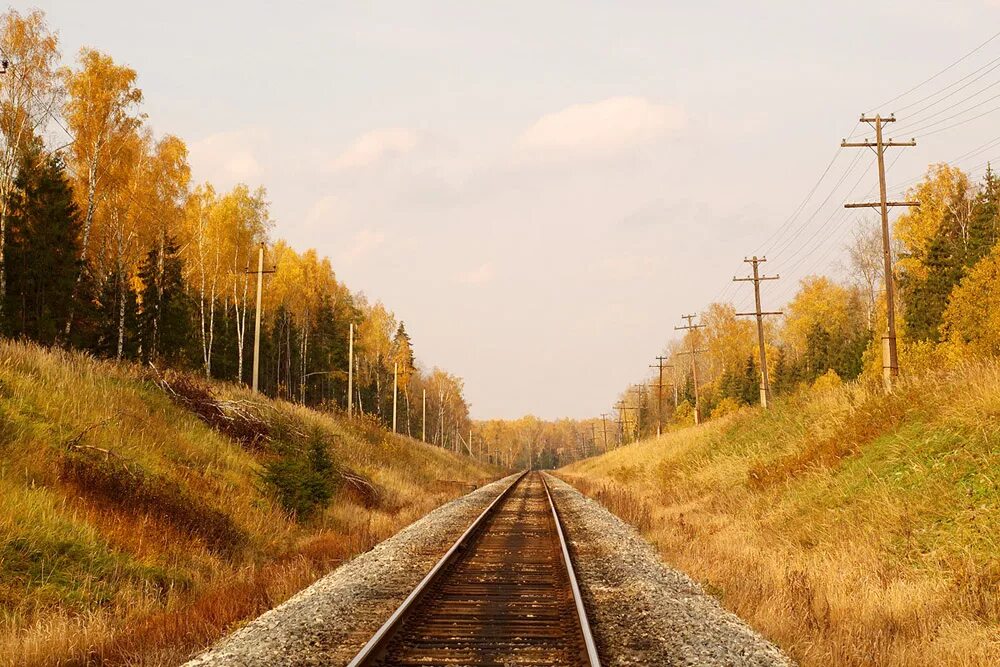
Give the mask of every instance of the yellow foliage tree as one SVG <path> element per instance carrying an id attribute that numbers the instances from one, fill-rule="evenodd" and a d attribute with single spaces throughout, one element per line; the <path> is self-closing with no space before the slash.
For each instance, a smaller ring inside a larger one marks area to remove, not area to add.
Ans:
<path id="1" fill-rule="evenodd" d="M 0 86 L 0 309 L 6 292 L 6 274 L 4 270 L 4 249 L 8 212 L 20 159 L 56 108 L 61 92 L 57 83 L 58 43 L 56 35 L 49 30 L 43 12 L 37 9 L 24 14 L 12 9 L 0 16 L 0 47 L 9 64 Z"/>
<path id="2" fill-rule="evenodd" d="M 944 340 L 958 349 L 976 354 L 995 356 L 1000 355 L 1000 246 L 996 246 L 991 253 L 977 263 L 953 291 L 943 317 L 942 330 Z"/>

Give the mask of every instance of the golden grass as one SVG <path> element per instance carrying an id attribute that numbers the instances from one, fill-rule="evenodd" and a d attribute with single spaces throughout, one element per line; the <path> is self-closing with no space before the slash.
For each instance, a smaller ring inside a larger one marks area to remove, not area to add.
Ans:
<path id="1" fill-rule="evenodd" d="M 784 399 L 769 413 L 749 409 L 702 427 L 675 432 L 568 466 L 559 474 L 644 532 L 669 563 L 688 572 L 721 600 L 805 666 L 981 667 L 1000 664 L 1000 365 L 979 363 L 906 381 L 888 399 L 872 388 L 854 385 Z"/>
<path id="2" fill-rule="evenodd" d="M 450 453 L 286 403 L 267 401 L 266 406 L 274 418 L 303 432 L 320 433 L 338 466 L 372 479 L 380 491 L 378 503 L 366 503 L 342 486 L 327 508 L 307 522 L 298 522 L 281 508 L 261 477 L 267 453 L 246 451 L 171 402 L 142 369 L 11 342 L 0 344 L 0 666 L 87 665 L 174 665 L 248 619 L 277 604 L 351 556 L 365 550 L 442 503 L 465 492 L 461 486 L 440 483 L 440 479 L 480 482 L 497 472 Z M 258 400 L 240 388 L 216 386 L 227 399 Z"/>

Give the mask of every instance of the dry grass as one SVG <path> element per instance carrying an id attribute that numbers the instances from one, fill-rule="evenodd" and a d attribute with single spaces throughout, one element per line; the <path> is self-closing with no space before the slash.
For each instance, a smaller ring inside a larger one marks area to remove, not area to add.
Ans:
<path id="1" fill-rule="evenodd" d="M 731 608 L 806 666 L 981 667 L 1000 664 L 1000 365 L 969 365 L 907 381 L 889 399 L 864 386 L 850 386 L 785 399 L 771 413 L 749 410 L 699 428 L 672 433 L 569 466 L 561 475 L 641 529 L 670 563 L 690 573 Z"/>
<path id="2" fill-rule="evenodd" d="M 243 622 L 282 601 L 346 559 L 365 550 L 464 489 L 438 480 L 480 481 L 496 473 L 436 448 L 390 436 L 367 425 L 336 420 L 296 405 L 261 400 L 236 387 L 211 387 L 226 405 L 236 405 L 268 420 L 268 439 L 221 435 L 188 409 L 169 399 L 150 372 L 135 368 L 9 342 L 0 342 L 0 595 L 0 666 L 95 665 L 174 665 Z M 306 521 L 287 514 L 263 479 L 265 464 L 293 445 L 298 433 L 327 444 L 338 479 L 331 502 Z"/>

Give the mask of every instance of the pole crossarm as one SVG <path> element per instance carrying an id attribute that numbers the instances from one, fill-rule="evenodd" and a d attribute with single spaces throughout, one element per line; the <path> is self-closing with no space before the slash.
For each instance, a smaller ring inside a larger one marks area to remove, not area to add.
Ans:
<path id="1" fill-rule="evenodd" d="M 880 208 L 883 206 L 882 202 L 865 202 L 861 203 L 845 203 L 844 207 L 849 209 L 860 208 Z M 887 207 L 919 207 L 921 202 L 914 201 L 894 202 L 888 201 L 883 204 Z"/>
<path id="2" fill-rule="evenodd" d="M 872 148 L 877 150 L 880 145 L 876 142 L 865 141 L 863 142 L 847 142 L 846 140 L 841 142 L 841 147 L 846 148 Z M 904 142 L 895 141 L 891 140 L 881 143 L 881 148 L 890 147 L 912 147 L 916 146 L 915 138 Z"/>
<path id="3" fill-rule="evenodd" d="M 736 316 L 771 316 L 784 315 L 783 311 L 762 311 L 760 312 L 755 312 L 735 313 Z"/>

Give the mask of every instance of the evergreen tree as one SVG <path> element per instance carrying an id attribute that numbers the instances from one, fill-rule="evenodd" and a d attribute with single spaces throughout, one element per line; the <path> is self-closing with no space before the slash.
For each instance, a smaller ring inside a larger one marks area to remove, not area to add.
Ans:
<path id="1" fill-rule="evenodd" d="M 137 296 L 124 274 L 111 273 L 101 285 L 98 298 L 95 327 L 96 339 L 92 348 L 95 353 L 110 358 L 136 358 L 138 349 L 138 336 L 136 328 Z M 120 328 L 124 335 L 119 337 Z M 122 346 L 119 351 L 119 341 Z"/>
<path id="2" fill-rule="evenodd" d="M 142 347 L 142 356 L 145 361 L 160 359 L 171 365 L 178 365 L 185 359 L 192 322 L 190 301 L 184 287 L 182 271 L 182 262 L 175 242 L 168 236 L 162 246 L 157 245 L 150 249 L 140 269 L 139 277 L 143 287 L 140 297 L 141 305 L 138 323 Z"/>
<path id="3" fill-rule="evenodd" d="M 80 219 L 62 161 L 57 155 L 45 156 L 37 146 L 22 162 L 16 183 L 17 193 L 12 199 L 6 242 L 6 266 L 7 282 L 5 330 L 9 335 L 22 336 L 47 344 L 55 343 L 60 326 L 68 315 L 75 281 L 78 270 Z"/>
<path id="4" fill-rule="evenodd" d="M 968 250 L 966 254 L 965 265 L 971 267 L 988 254 L 1000 239 L 1000 181 L 989 164 L 983 182 L 974 202 L 972 215 L 969 226 L 968 239 Z"/>
<path id="5" fill-rule="evenodd" d="M 945 308 L 951 291 L 964 275 L 965 264 L 959 243 L 943 230 L 933 237 L 923 261 L 928 274 L 924 280 L 907 277 L 901 282 L 905 293 L 904 306 L 907 337 L 911 340 L 939 342 L 940 338 L 939 330 Z"/>
<path id="6" fill-rule="evenodd" d="M 754 405 L 758 403 L 760 399 L 760 389 L 759 368 L 754 357 L 752 355 L 747 358 L 747 362 L 743 372 L 740 400 L 749 405 Z"/>

